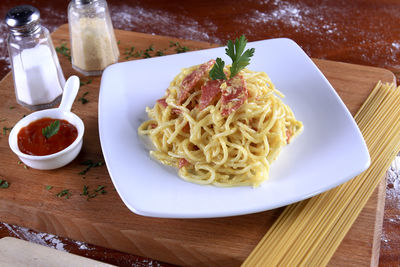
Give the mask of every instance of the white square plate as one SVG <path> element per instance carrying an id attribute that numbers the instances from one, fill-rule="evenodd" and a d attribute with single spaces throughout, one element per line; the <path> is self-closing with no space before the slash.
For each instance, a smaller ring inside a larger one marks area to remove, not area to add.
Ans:
<path id="1" fill-rule="evenodd" d="M 362 172 L 369 166 L 370 160 L 368 150 L 361 134 L 353 118 L 333 88 L 315 65 L 296 43 L 288 39 L 273 39 L 248 43 L 248 48 L 255 47 L 255 53 L 248 68 L 255 71 L 263 71 L 268 74 L 277 88 L 286 96 L 283 101 L 291 107 L 297 119 L 304 123 L 304 132 L 285 148 L 271 166 L 270 178 L 257 188 L 247 187 L 219 188 L 214 186 L 203 186 L 187 182 L 180 179 L 175 169 L 164 166 L 152 159 L 137 132 L 138 126 L 148 118 L 144 107 L 154 105 L 155 101 L 163 96 L 170 82 L 183 68 L 202 63 L 221 56 L 225 62 L 230 62 L 223 48 L 210 49 L 174 55 L 114 64 L 105 70 L 102 77 L 99 100 L 99 128 L 101 144 L 107 167 L 113 182 L 120 196 L 129 209 L 138 214 L 146 216 L 177 218 L 197 218 L 231 216 L 263 211 L 287 205 L 313 196 L 343 183 Z"/>

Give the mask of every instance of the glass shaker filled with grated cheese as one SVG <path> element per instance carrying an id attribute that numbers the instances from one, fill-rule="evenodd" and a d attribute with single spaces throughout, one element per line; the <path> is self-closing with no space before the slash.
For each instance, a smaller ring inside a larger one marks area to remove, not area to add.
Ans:
<path id="1" fill-rule="evenodd" d="M 73 68 L 85 75 L 90 76 L 100 75 L 107 66 L 117 62 L 119 56 L 119 52 L 106 0 L 74 0 L 69 3 L 68 12 L 69 29 L 70 35 L 72 64 Z"/>
<path id="2" fill-rule="evenodd" d="M 31 5 L 20 5 L 9 10 L 6 16 L 5 21 L 11 31 L 7 40 L 9 54 L 12 67 L 16 97 L 18 103 L 33 110 L 45 109 L 54 106 L 60 102 L 65 82 L 64 76 L 48 30 L 40 24 L 40 11 Z"/>

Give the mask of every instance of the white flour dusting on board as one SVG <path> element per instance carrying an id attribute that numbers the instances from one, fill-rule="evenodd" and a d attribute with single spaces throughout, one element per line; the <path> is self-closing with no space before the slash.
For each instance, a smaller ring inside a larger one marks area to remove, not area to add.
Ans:
<path id="1" fill-rule="evenodd" d="M 146 9 L 141 7 L 133 7 L 126 5 L 116 7 L 110 6 L 110 10 L 114 28 L 122 28 L 133 31 L 138 31 L 143 28 L 156 34 L 167 35 L 170 33 L 175 33 L 182 36 L 173 36 L 176 37 L 185 37 L 185 39 L 204 41 L 215 43 L 221 43 L 220 39 L 214 36 L 208 34 L 215 32 L 218 27 L 209 20 L 205 20 L 201 26 L 198 21 L 180 14 L 179 15 L 173 14 L 163 10 Z"/>
<path id="2" fill-rule="evenodd" d="M 48 247 L 54 248 L 61 251 L 66 251 L 64 248 L 64 244 L 61 239 L 54 235 L 45 233 L 36 233 L 26 228 L 18 226 L 12 226 L 8 224 L 4 223 L 2 224 L 14 235 L 18 238 L 24 240 L 28 241 Z"/>

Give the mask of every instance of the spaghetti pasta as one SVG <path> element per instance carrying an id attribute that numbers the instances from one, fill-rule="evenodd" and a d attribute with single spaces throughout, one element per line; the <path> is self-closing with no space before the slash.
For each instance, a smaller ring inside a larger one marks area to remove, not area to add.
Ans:
<path id="1" fill-rule="evenodd" d="M 284 97 L 275 87 L 266 73 L 262 72 L 256 72 L 244 69 L 236 76 L 228 80 L 210 80 L 208 73 L 215 61 L 211 60 L 203 64 L 183 69 L 173 80 L 167 90 L 164 98 L 158 100 L 153 108 L 145 108 L 150 120 L 145 121 L 138 129 L 139 134 L 149 136 L 155 147 L 149 154 L 164 164 L 180 168 L 178 174 L 182 179 L 199 184 L 212 184 L 218 186 L 241 186 L 248 185 L 257 186 L 268 178 L 270 163 L 275 160 L 283 147 L 302 131 L 303 126 L 301 122 L 297 120 L 291 110 L 278 96 Z M 229 73 L 229 66 L 225 66 L 224 72 Z"/>

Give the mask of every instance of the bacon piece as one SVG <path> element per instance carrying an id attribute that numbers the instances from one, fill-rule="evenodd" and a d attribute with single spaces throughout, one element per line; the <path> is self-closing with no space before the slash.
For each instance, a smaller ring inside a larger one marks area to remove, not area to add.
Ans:
<path id="1" fill-rule="evenodd" d="M 182 111 L 180 109 L 176 108 L 172 108 L 171 110 L 171 114 L 172 113 L 176 115 L 178 115 L 182 113 Z"/>
<path id="2" fill-rule="evenodd" d="M 190 125 L 188 122 L 182 129 L 182 131 L 186 133 L 190 133 Z"/>
<path id="3" fill-rule="evenodd" d="M 199 109 L 202 110 L 212 103 L 221 91 L 220 87 L 224 80 L 209 80 L 201 87 L 201 91 L 202 91 L 199 103 Z"/>
<path id="4" fill-rule="evenodd" d="M 291 130 L 289 129 L 287 129 L 286 131 L 287 141 L 286 139 L 287 143 L 288 145 L 290 142 L 290 140 L 293 134 Z"/>
<path id="5" fill-rule="evenodd" d="M 179 169 L 189 164 L 189 162 L 184 158 L 180 158 L 178 163 L 178 167 Z"/>
<path id="6" fill-rule="evenodd" d="M 233 112 L 240 108 L 240 107 L 248 97 L 248 92 L 245 81 L 241 75 L 237 75 L 227 81 L 227 87 L 222 90 L 222 110 L 221 114 L 224 116 L 227 116 Z"/>
<path id="7" fill-rule="evenodd" d="M 182 104 L 181 103 L 188 98 L 189 94 L 193 89 L 195 86 L 211 67 L 215 64 L 215 60 L 213 59 L 207 62 L 202 64 L 183 79 L 180 89 L 178 93 L 178 104 Z"/>
<path id="8" fill-rule="evenodd" d="M 155 101 L 165 108 L 168 106 L 168 105 L 165 98 L 160 98 L 162 99 L 157 99 L 159 100 Z"/>

